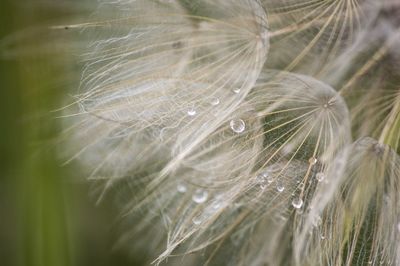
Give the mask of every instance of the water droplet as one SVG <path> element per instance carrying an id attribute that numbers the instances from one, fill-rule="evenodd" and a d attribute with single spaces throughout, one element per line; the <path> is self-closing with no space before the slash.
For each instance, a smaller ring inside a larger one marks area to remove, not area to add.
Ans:
<path id="1" fill-rule="evenodd" d="M 278 183 L 276 188 L 278 192 L 283 192 L 285 188 L 283 185 L 284 184 L 279 183 L 279 185 Z"/>
<path id="2" fill-rule="evenodd" d="M 241 90 L 240 88 L 234 88 L 233 91 L 235 94 L 239 94 Z"/>
<path id="3" fill-rule="evenodd" d="M 295 199 L 292 201 L 292 203 L 293 207 L 297 209 L 300 209 L 301 208 L 303 204 L 303 200 L 299 198 Z"/>
<path id="4" fill-rule="evenodd" d="M 188 115 L 190 116 L 194 116 L 198 113 L 197 112 L 194 108 L 190 108 L 187 112 Z"/>
<path id="5" fill-rule="evenodd" d="M 234 119 L 230 121 L 230 126 L 232 130 L 236 133 L 242 133 L 245 129 L 245 122 L 241 119 Z"/>
<path id="6" fill-rule="evenodd" d="M 196 189 L 196 190 L 192 196 L 192 200 L 197 203 L 203 203 L 207 200 L 208 196 L 208 192 L 206 190 L 200 189 Z"/>
<path id="7" fill-rule="evenodd" d="M 182 184 L 178 184 L 177 187 L 178 192 L 183 193 L 185 193 L 187 191 L 187 187 L 186 186 Z"/>
<path id="8" fill-rule="evenodd" d="M 212 204 L 212 208 L 215 210 L 218 210 L 222 205 L 220 201 L 216 201 Z"/>
<path id="9" fill-rule="evenodd" d="M 212 99 L 211 97 L 210 104 L 214 106 L 215 106 L 219 104 L 220 102 L 219 98 L 215 97 L 213 97 Z"/>
<path id="10" fill-rule="evenodd" d="M 324 180 L 325 178 L 325 174 L 323 172 L 319 172 L 316 174 L 316 178 L 318 182 L 320 182 Z"/>
<path id="11" fill-rule="evenodd" d="M 326 237 L 322 234 L 321 233 L 320 237 L 323 241 L 325 238 Z"/>
<path id="12" fill-rule="evenodd" d="M 265 177 L 263 173 L 259 174 L 258 174 L 256 178 L 256 180 L 258 183 L 262 183 L 265 182 Z"/>
<path id="13" fill-rule="evenodd" d="M 267 177 L 267 181 L 269 184 L 273 182 L 274 181 L 274 177 L 273 176 L 268 174 Z"/>
<path id="14" fill-rule="evenodd" d="M 266 190 L 265 189 L 267 186 L 265 177 L 265 173 L 260 173 L 262 174 L 257 175 L 256 180 L 259 185 L 259 186 L 262 190 Z"/>
<path id="15" fill-rule="evenodd" d="M 313 157 L 312 156 L 309 160 L 309 164 L 311 165 L 315 165 L 317 162 L 317 158 Z"/>
<path id="16" fill-rule="evenodd" d="M 198 215 L 196 218 L 195 216 L 192 220 L 193 224 L 198 225 L 202 224 L 200 223 L 202 222 L 200 217 Z"/>

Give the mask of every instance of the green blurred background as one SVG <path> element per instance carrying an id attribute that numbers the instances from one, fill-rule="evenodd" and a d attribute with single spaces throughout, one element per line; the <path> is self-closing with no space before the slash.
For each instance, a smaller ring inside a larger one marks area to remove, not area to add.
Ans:
<path id="1" fill-rule="evenodd" d="M 0 111 L 2 124 L 0 134 L 0 265 L 9 266 L 14 265 L 23 266 L 113 265 L 140 265 L 136 260 L 125 251 L 114 247 L 117 238 L 116 213 L 111 203 L 105 202 L 96 207 L 88 185 L 71 166 L 63 166 L 57 155 L 55 138 L 60 131 L 56 114 L 52 111 L 62 106 L 62 99 L 74 83 L 64 77 L 68 71 L 60 62 L 64 54 L 51 52 L 47 53 L 42 49 L 47 39 L 35 29 L 46 29 L 47 25 L 56 24 L 60 21 L 66 21 L 85 9 L 82 1 L 69 1 L 0 0 L 0 48 L 2 56 L 0 58 Z M 7 41 L 12 47 L 16 42 L 20 48 L 13 52 L 3 45 Z"/>

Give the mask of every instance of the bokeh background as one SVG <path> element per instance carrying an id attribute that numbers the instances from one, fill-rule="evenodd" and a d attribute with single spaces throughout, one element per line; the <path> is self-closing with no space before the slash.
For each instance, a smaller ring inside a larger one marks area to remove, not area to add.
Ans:
<path id="1" fill-rule="evenodd" d="M 91 8 L 82 1 L 0 0 L 0 117 L 1 121 L 0 144 L 0 266 L 24 266 L 117 265 L 142 265 L 139 258 L 128 254 L 129 247 L 124 249 L 116 247 L 115 243 L 119 235 L 115 209 L 112 202 L 106 200 L 97 206 L 89 185 L 72 164 L 64 167 L 58 155 L 57 138 L 60 131 L 58 113 L 53 111 L 63 106 L 65 97 L 76 85 L 68 65 L 63 63 L 68 55 L 60 50 L 54 49 L 57 44 L 46 31 L 49 25 L 58 25 L 75 17 L 81 17 Z"/>

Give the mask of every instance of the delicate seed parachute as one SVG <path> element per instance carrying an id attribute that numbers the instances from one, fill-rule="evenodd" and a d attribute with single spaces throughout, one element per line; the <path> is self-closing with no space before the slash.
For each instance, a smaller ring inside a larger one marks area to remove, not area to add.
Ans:
<path id="1" fill-rule="evenodd" d="M 302 1 L 248 0 L 124 0 L 120 1 L 101 1 L 89 22 L 68 26 L 78 30 L 87 44 L 80 56 L 84 60 L 79 89 L 70 108 L 65 109 L 63 138 L 69 162 L 75 160 L 84 166 L 90 178 L 99 181 L 101 192 L 99 199 L 109 199 L 107 195 L 119 199 L 126 231 L 119 242 L 132 248 L 146 249 L 150 256 L 148 260 L 157 264 L 184 265 L 363 265 L 368 264 L 399 265 L 400 179 L 398 151 L 400 138 L 400 103 L 399 54 L 394 48 L 399 41 L 398 22 L 388 10 L 400 10 L 399 6 L 388 0 L 380 4 L 369 0 Z M 360 139 L 353 143 L 352 136 Z"/>

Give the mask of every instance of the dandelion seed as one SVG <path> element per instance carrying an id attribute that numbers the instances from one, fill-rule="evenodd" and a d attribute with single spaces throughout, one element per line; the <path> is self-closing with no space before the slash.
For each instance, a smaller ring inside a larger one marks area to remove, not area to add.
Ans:
<path id="1" fill-rule="evenodd" d="M 385 265 L 397 265 L 400 258 L 398 240 L 390 229 L 396 227 L 400 234 L 399 211 L 399 115 L 400 105 L 397 77 L 384 82 L 379 70 L 395 41 L 382 44 L 367 29 L 377 23 L 383 4 L 375 3 L 369 12 L 370 1 L 224 0 L 182 1 L 170 0 L 119 0 L 100 4 L 92 22 L 67 28 L 82 28 L 82 34 L 94 39 L 83 45 L 89 47 L 82 57 L 85 62 L 76 102 L 80 112 L 73 115 L 71 146 L 73 157 L 91 170 L 91 176 L 104 176 L 115 182 L 127 182 L 135 194 L 126 203 L 126 214 L 145 216 L 136 228 L 168 228 L 164 236 L 157 230 L 151 253 L 160 255 L 154 263 L 158 265 L 171 257 L 171 265 L 175 262 L 172 254 L 184 251 L 190 255 L 189 262 L 184 258 L 181 264 L 203 264 L 284 265 L 337 265 L 381 262 Z M 351 38 L 364 34 L 379 50 L 373 57 L 368 56 L 370 49 L 358 49 L 369 45 Z M 351 146 L 351 135 L 375 135 L 380 140 L 364 139 Z M 382 35 L 393 34 L 393 40 L 400 35 L 386 25 Z M 295 69 L 310 76 L 287 72 Z M 269 52 L 269 38 L 275 48 Z M 167 243 L 165 250 L 158 250 L 162 243 Z M 266 10 L 270 16 L 271 26 L 267 21 Z M 350 87 L 355 93 L 347 98 Z M 378 16 L 365 17 L 364 12 Z M 266 69 L 286 69 L 278 72 Z M 365 57 L 367 62 L 358 69 Z M 144 213 L 135 214 L 139 207 Z M 326 237 L 336 241 L 323 241 Z M 350 117 L 357 119 L 351 124 Z"/>

